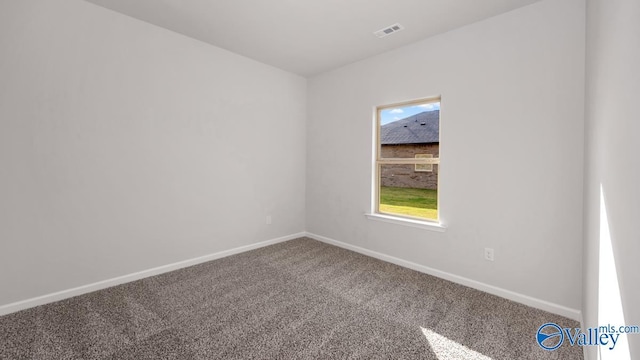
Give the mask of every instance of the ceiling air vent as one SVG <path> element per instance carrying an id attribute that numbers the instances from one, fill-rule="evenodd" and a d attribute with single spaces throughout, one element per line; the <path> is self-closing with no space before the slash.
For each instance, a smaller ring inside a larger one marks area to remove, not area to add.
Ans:
<path id="1" fill-rule="evenodd" d="M 387 27 L 374 32 L 374 33 L 377 37 L 382 38 L 404 29 L 404 27 L 397 23 Z"/>

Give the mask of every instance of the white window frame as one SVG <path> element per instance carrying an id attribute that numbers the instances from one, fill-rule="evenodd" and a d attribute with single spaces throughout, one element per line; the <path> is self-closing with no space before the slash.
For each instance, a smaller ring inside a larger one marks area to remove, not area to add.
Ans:
<path id="1" fill-rule="evenodd" d="M 380 194 L 382 165 L 395 165 L 399 164 L 408 165 L 429 165 L 440 164 L 440 157 L 424 158 L 382 158 L 381 131 L 381 112 L 387 109 L 441 102 L 441 96 L 435 96 L 427 98 L 397 103 L 375 107 L 375 117 L 373 162 L 374 168 L 373 172 L 372 191 L 372 210 L 370 214 L 365 214 L 369 219 L 422 228 L 442 232 L 447 228 L 440 221 L 440 210 L 438 205 L 437 214 L 437 219 L 429 219 L 399 214 L 388 213 L 380 211 Z M 438 204 L 440 204 L 440 192 L 438 192 Z"/>

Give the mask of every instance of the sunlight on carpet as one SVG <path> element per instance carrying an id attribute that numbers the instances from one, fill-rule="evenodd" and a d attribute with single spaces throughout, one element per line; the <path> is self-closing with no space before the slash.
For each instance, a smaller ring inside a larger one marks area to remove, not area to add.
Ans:
<path id="1" fill-rule="evenodd" d="M 493 359 L 475 351 L 459 343 L 437 333 L 421 326 L 422 332 L 428 341 L 432 350 L 439 360 L 461 359 L 462 360 L 491 360 Z"/>

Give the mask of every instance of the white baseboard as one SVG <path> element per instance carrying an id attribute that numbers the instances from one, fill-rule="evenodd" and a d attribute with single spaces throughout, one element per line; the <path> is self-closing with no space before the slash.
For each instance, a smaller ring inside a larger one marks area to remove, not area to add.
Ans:
<path id="1" fill-rule="evenodd" d="M 231 249 L 195 258 L 182 261 L 145 270 L 138 272 L 117 277 L 73 288 L 4 305 L 0 306 L 0 316 L 41 305 L 54 302 L 122 284 L 153 276 L 191 266 L 217 259 L 252 250 L 274 244 L 306 236 L 306 233 L 302 232 L 294 234 Z"/>
<path id="2" fill-rule="evenodd" d="M 581 321 L 581 311 L 525 295 L 467 278 L 432 268 L 374 251 L 315 234 L 307 232 L 306 236 L 313 239 L 343 248 L 369 256 L 407 268 L 414 270 L 482 291 L 494 295 L 545 311 L 566 317 L 573 320 Z"/>
<path id="3" fill-rule="evenodd" d="M 4 305 L 0 306 L 0 316 L 41 305 L 58 301 L 95 291 L 153 276 L 229 256 L 305 236 L 320 241 L 343 248 L 424 273 L 495 295 L 520 303 L 582 322 L 582 317 L 580 311 L 487 284 L 391 256 L 381 253 L 308 232 L 303 232 L 231 249 L 138 272 L 77 287 Z"/>

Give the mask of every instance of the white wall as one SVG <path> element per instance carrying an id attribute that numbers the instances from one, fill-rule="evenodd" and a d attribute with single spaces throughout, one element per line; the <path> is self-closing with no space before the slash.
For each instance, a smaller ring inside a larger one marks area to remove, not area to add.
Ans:
<path id="1" fill-rule="evenodd" d="M 313 233 L 566 307 L 577 312 L 581 305 L 581 260 L 584 90 L 584 3 L 580 0 L 553 1 L 548 0 L 432 38 L 310 79 L 307 134 L 307 230 Z M 442 233 L 368 220 L 362 215 L 370 209 L 373 107 L 379 105 L 431 96 L 442 94 L 440 198 L 441 217 L 449 228 Z M 495 263 L 483 260 L 483 247 L 495 248 Z"/>
<path id="2" fill-rule="evenodd" d="M 640 33 L 640 3 L 636 0 L 587 0 L 587 51 L 586 140 L 585 199 L 584 306 L 583 313 L 585 326 L 591 327 L 599 325 L 621 324 L 614 314 L 621 309 L 626 325 L 640 325 L 640 227 L 638 222 L 640 218 L 640 111 L 638 107 L 640 96 L 640 49 L 638 37 Z M 631 359 L 640 358 L 640 335 L 628 335 L 629 347 L 615 354 L 602 349 L 602 359 L 624 359 L 623 353 Z M 587 348 L 589 358 L 596 359 L 597 348 Z M 604 196 L 604 209 L 601 208 L 601 189 Z M 603 220 L 605 211 L 608 221 Z"/>
<path id="3" fill-rule="evenodd" d="M 0 305 L 232 248 L 303 231 L 305 227 L 305 150 L 306 80 L 203 43 L 78 0 L 53 1 L 48 0 L 0 1 Z M 266 214 L 273 215 L 273 225 L 265 225 Z"/>

